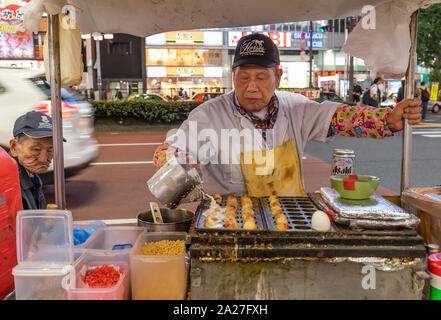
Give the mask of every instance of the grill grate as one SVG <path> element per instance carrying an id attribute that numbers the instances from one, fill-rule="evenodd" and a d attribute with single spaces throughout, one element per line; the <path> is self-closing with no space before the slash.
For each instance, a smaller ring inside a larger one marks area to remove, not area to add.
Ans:
<path id="1" fill-rule="evenodd" d="M 313 231 L 311 223 L 311 218 L 314 212 L 318 209 L 312 201 L 307 197 L 282 197 L 278 196 L 283 212 L 287 218 L 289 227 L 292 229 L 286 230 L 281 230 L 277 229 L 274 215 L 272 213 L 268 197 L 262 197 L 260 200 L 268 227 L 268 230 L 273 231 L 286 231 L 290 232 L 301 231 Z M 333 226 L 330 231 L 335 232 Z"/>

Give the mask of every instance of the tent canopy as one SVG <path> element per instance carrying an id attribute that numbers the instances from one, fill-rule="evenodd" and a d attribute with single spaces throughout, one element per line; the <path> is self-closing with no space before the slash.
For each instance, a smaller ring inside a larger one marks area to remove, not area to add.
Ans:
<path id="1" fill-rule="evenodd" d="M 301 21 L 336 19 L 364 13 L 368 6 L 375 7 L 374 16 L 376 29 L 365 29 L 359 24 L 349 36 L 343 50 L 347 54 L 363 59 L 368 67 L 375 72 L 381 72 L 384 76 L 392 78 L 402 78 L 406 72 L 410 46 L 409 24 L 411 15 L 416 9 L 426 7 L 441 0 L 276 0 L 270 1 L 264 0 L 127 0 L 33 0 L 23 9 L 26 28 L 33 31 L 38 30 L 38 24 L 42 13 L 55 14 L 62 12 L 63 7 L 70 5 L 70 14 L 79 26 L 82 33 L 100 32 L 105 33 L 125 33 L 143 37 L 163 32 L 180 30 L 246 26 Z"/>

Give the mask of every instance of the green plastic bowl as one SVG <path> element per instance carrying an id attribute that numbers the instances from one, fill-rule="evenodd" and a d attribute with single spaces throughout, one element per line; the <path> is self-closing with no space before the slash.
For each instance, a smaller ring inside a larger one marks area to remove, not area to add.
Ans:
<path id="1" fill-rule="evenodd" d="M 344 180 L 350 178 L 347 174 L 346 176 L 331 176 L 330 178 L 332 187 L 339 193 L 342 198 L 350 199 L 355 200 L 368 199 L 376 190 L 380 183 L 380 178 L 373 176 L 364 176 L 358 175 L 358 180 L 354 181 L 355 190 L 348 190 L 344 188 Z"/>

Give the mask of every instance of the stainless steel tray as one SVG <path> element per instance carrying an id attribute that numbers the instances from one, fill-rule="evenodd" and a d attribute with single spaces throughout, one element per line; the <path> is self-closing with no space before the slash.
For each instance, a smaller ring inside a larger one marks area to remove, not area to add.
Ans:
<path id="1" fill-rule="evenodd" d="M 269 198 L 267 197 L 263 197 L 259 199 L 264 213 L 268 228 L 269 231 L 288 232 L 304 232 L 306 231 L 319 232 L 312 229 L 311 220 L 312 214 L 318 209 L 309 197 L 283 197 L 279 196 L 278 198 L 281 204 L 283 212 L 286 216 L 291 229 L 287 230 L 281 230 L 277 229 L 275 219 L 270 207 Z M 328 232 L 336 232 L 335 228 L 331 224 L 331 230 Z"/>
<path id="2" fill-rule="evenodd" d="M 232 232 L 236 231 L 243 232 L 259 232 L 267 230 L 266 224 L 257 198 L 250 198 L 253 204 L 254 214 L 256 222 L 257 228 L 256 230 L 247 230 L 243 228 L 243 222 L 241 212 L 241 205 L 240 196 L 235 195 L 238 201 L 238 210 L 237 214 L 236 219 L 240 227 L 239 229 L 219 228 L 208 228 L 204 226 L 205 221 L 206 217 L 202 214 L 209 209 L 210 204 L 210 200 L 204 199 L 201 203 L 197 212 L 197 218 L 195 224 L 195 229 L 199 231 L 208 232 L 206 231 L 215 232 Z M 226 206 L 226 200 L 229 195 L 222 195 L 222 201 L 221 206 L 224 207 Z"/>

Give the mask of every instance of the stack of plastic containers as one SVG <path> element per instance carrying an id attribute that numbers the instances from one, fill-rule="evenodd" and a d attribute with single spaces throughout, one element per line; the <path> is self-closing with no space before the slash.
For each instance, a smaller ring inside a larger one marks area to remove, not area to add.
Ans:
<path id="1" fill-rule="evenodd" d="M 144 227 L 130 226 L 124 227 L 115 226 L 113 227 L 106 227 L 98 229 L 95 233 L 91 235 L 80 248 L 84 249 L 90 254 L 107 259 L 117 261 L 124 261 L 129 262 L 129 255 L 140 233 L 145 229 Z"/>
<path id="2" fill-rule="evenodd" d="M 177 240 L 186 240 L 186 232 L 149 232 L 145 231 L 140 234 L 130 255 L 131 281 L 132 300 L 181 300 L 185 299 L 187 282 L 186 258 L 186 254 L 170 256 L 162 255 L 143 255 L 142 252 L 145 243 L 166 240 L 176 241 Z"/>
<path id="3" fill-rule="evenodd" d="M 80 261 L 76 262 L 76 270 L 78 270 L 74 278 L 67 289 L 67 298 L 70 300 L 127 300 L 129 297 L 129 266 L 128 262 L 122 261 L 113 261 L 112 259 L 100 257 L 89 253 L 86 251 L 81 257 Z M 88 272 L 96 268 L 103 267 L 103 266 L 112 267 L 120 273 L 119 279 L 115 285 L 108 287 L 89 287 L 85 282 L 86 277 Z"/>
<path id="4" fill-rule="evenodd" d="M 72 230 L 72 216 L 70 211 L 64 210 L 26 210 L 24 211 L 19 211 L 17 217 L 17 256 L 18 264 L 13 270 L 15 286 L 15 294 L 17 300 L 61 300 L 67 298 L 66 291 L 68 279 L 75 270 L 73 249 Z M 82 255 L 78 252 L 77 256 Z"/>
<path id="5" fill-rule="evenodd" d="M 75 252 L 84 252 L 88 255 L 88 260 L 92 262 L 96 262 L 102 265 L 113 265 L 127 271 L 123 282 L 118 284 L 111 290 L 105 290 L 101 292 L 95 289 L 68 291 L 69 295 L 68 299 L 125 299 L 130 298 L 131 293 L 130 284 L 130 262 L 129 264 L 130 253 L 138 237 L 145 229 L 144 227 L 132 226 L 107 226 L 97 230 L 81 245 L 74 249 Z M 121 297 L 122 289 L 127 290 Z M 79 288 L 82 284 L 77 280 Z"/>

